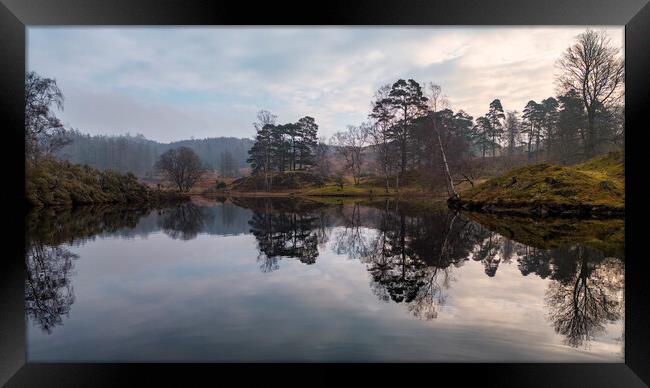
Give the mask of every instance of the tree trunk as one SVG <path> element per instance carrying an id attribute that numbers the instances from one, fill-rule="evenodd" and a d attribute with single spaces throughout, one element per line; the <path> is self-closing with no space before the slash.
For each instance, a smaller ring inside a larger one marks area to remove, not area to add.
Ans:
<path id="1" fill-rule="evenodd" d="M 587 132 L 587 137 L 585 153 L 587 158 L 591 158 L 594 154 L 595 145 L 596 141 L 595 137 L 594 118 L 595 113 L 593 109 L 588 109 L 587 112 L 588 125 Z"/>
<path id="2" fill-rule="evenodd" d="M 407 147 L 405 138 L 404 140 L 403 138 L 401 149 L 401 174 L 404 174 L 406 165 L 406 158 L 407 160 L 406 154 L 407 156 L 406 149 Z"/>
<path id="3" fill-rule="evenodd" d="M 448 188 L 451 192 L 451 196 L 455 199 L 459 199 L 460 197 L 456 191 L 454 185 L 452 177 L 449 168 L 443 146 L 441 141 L 441 137 L 436 123 L 435 118 L 432 117 L 433 128 L 437 136 L 438 142 L 440 149 L 443 162 L 448 181 Z"/>

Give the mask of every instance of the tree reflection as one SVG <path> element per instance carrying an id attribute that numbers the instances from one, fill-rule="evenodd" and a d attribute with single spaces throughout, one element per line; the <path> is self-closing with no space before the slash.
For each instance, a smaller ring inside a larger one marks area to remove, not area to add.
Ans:
<path id="1" fill-rule="evenodd" d="M 404 304 L 413 315 L 421 319 L 429 320 L 438 317 L 438 308 L 446 303 L 447 292 L 454 280 L 454 269 L 469 260 L 481 262 L 487 276 L 494 277 L 500 265 L 515 260 L 522 275 L 535 274 L 542 278 L 551 280 L 546 298 L 549 316 L 556 331 L 565 337 L 568 345 L 579 346 L 603 331 L 605 323 L 619 320 L 622 315 L 621 291 L 623 286 L 622 261 L 617 259 L 605 259 L 602 251 L 580 245 L 567 245 L 553 249 L 539 249 L 516 242 L 444 208 L 418 212 L 404 211 L 399 203 L 386 201 L 383 205 L 368 209 L 356 204 L 331 207 L 327 217 L 318 217 L 321 223 L 326 220 L 332 225 L 340 226 L 333 235 L 332 248 L 334 252 L 364 262 L 371 279 L 371 290 L 381 300 Z M 307 229 L 316 228 L 327 229 L 317 222 L 297 223 L 294 212 L 287 221 L 280 221 L 287 213 L 257 212 L 254 225 L 261 251 L 266 254 L 266 268 L 277 269 L 277 256 L 301 257 L 287 241 L 294 241 L 294 236 L 304 243 L 311 234 Z"/>
<path id="2" fill-rule="evenodd" d="M 213 221 L 214 215 L 205 207 L 197 205 L 191 202 L 187 202 L 176 207 L 165 209 L 160 212 L 159 227 L 169 236 L 174 239 L 190 240 L 196 237 L 199 233 L 205 229 L 205 225 Z"/>
<path id="3" fill-rule="evenodd" d="M 346 254 L 351 259 L 359 259 L 369 254 L 369 236 L 364 231 L 362 223 L 361 208 L 359 204 L 355 204 L 347 206 L 338 206 L 336 209 L 336 215 L 342 222 L 343 226 L 335 237 L 333 249 L 337 254 Z"/>
<path id="4" fill-rule="evenodd" d="M 286 257 L 296 258 L 306 264 L 314 264 L 318 255 L 318 244 L 320 239 L 324 238 L 324 233 L 319 231 L 318 225 L 322 220 L 316 208 L 300 207 L 298 203 L 271 199 L 262 200 L 250 200 L 245 202 L 253 209 L 253 215 L 249 223 L 251 230 L 257 241 L 259 253 L 258 259 L 261 263 L 260 267 L 263 272 L 269 272 L 279 269 L 279 259 Z"/>
<path id="5" fill-rule="evenodd" d="M 478 222 L 444 207 L 417 210 L 404 203 L 388 200 L 363 207 L 359 203 L 333 206 L 293 199 L 240 199 L 218 205 L 222 212 L 190 202 L 171 208 L 155 211 L 145 208 L 86 208 L 42 211 L 28 217 L 27 274 L 25 297 L 28 316 L 49 334 L 69 311 L 74 299 L 70 276 L 76 256 L 63 244 L 72 244 L 109 233 L 127 238 L 161 229 L 173 239 L 191 240 L 203 231 L 218 234 L 227 226 L 238 233 L 249 230 L 256 239 L 260 269 L 264 272 L 277 271 L 281 258 L 295 258 L 306 264 L 314 264 L 319 256 L 319 249 L 328 249 L 364 264 L 368 273 L 372 292 L 382 301 L 402 304 L 415 317 L 426 320 L 436 319 L 455 279 L 455 270 L 469 261 L 480 263 L 487 277 L 496 277 L 499 267 L 512 261 L 523 276 L 534 275 L 549 281 L 545 297 L 548 318 L 554 329 L 572 347 L 582 346 L 604 332 L 607 324 L 621 319 L 623 312 L 623 260 L 606 257 L 602 250 L 567 242 L 566 225 L 556 220 L 550 225 L 501 219 L 506 225 Z M 589 230 L 618 230 L 604 222 L 589 221 Z M 570 222 L 570 232 L 577 230 L 579 222 Z M 552 237 L 559 234 L 563 239 L 554 246 Z M 597 241 L 602 246 L 611 246 L 602 238 Z M 608 252 L 621 251 L 614 246 Z M 587 242 L 586 232 L 580 235 Z"/>
<path id="6" fill-rule="evenodd" d="M 578 347 L 600 335 L 605 332 L 605 324 L 615 322 L 622 318 L 623 311 L 622 294 L 624 287 L 624 268 L 620 260 L 611 258 L 603 259 L 601 253 L 581 246 L 576 246 L 571 249 L 576 258 L 576 270 L 569 276 L 562 276 L 561 280 L 550 283 L 546 295 L 546 303 L 549 310 L 548 315 L 556 332 L 564 336 L 566 344 L 573 347 Z"/>
<path id="7" fill-rule="evenodd" d="M 73 287 L 70 281 L 70 277 L 73 266 L 73 260 L 78 256 L 60 246 L 49 246 L 34 242 L 29 248 L 26 257 L 26 269 L 27 275 L 25 293 L 25 303 L 26 313 L 46 332 L 50 334 L 55 326 L 62 324 L 62 316 L 68 314 L 74 301 Z"/>
<path id="8" fill-rule="evenodd" d="M 25 313 L 46 333 L 51 334 L 54 328 L 63 322 L 63 316 L 68 315 L 75 300 L 71 279 L 73 260 L 79 257 L 65 246 L 81 243 L 107 232 L 126 236 L 151 209 L 146 207 L 112 206 L 89 206 L 73 208 L 47 208 L 33 211 L 26 216 L 26 242 L 25 265 L 26 270 L 25 289 Z"/>
<path id="9" fill-rule="evenodd" d="M 84 242 L 105 234 L 117 235 L 128 238 L 138 233 L 147 234 L 152 232 L 151 228 L 139 229 L 140 221 L 152 212 L 153 208 L 144 206 L 126 206 L 116 205 L 110 206 L 104 205 L 102 206 L 84 206 L 72 208 L 52 208 L 36 209 L 28 214 L 26 218 L 27 236 L 29 240 L 48 245 L 57 245 L 65 243 L 74 244 Z"/>
<path id="10" fill-rule="evenodd" d="M 352 250 L 365 263 L 372 279 L 371 288 L 380 300 L 406 304 L 409 311 L 419 318 L 429 320 L 437 317 L 436 306 L 443 305 L 446 299 L 444 291 L 448 289 L 453 278 L 451 268 L 462 264 L 473 247 L 471 236 L 473 232 L 466 221 L 461 220 L 458 214 L 451 213 L 442 208 L 438 211 L 430 211 L 423 215 L 409 214 L 399 209 L 399 203 L 390 204 L 386 201 L 375 227 L 375 233 L 363 235 L 355 232 L 338 234 L 339 240 L 335 246 L 345 246 L 350 240 L 364 249 L 356 248 Z M 355 225 L 346 225 L 346 230 L 355 230 Z M 356 219 L 348 218 L 348 222 Z"/>

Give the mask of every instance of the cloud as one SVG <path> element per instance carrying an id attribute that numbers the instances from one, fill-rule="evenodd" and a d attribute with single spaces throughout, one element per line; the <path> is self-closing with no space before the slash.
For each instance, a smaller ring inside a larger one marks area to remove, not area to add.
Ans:
<path id="1" fill-rule="evenodd" d="M 111 28 L 30 27 L 28 31 L 28 68 L 46 76 L 56 78 L 66 97 L 65 109 L 62 116 L 70 125 L 83 131 L 109 134 L 137 132 L 154 139 L 168 141 L 194 136 L 251 136 L 256 110 L 267 109 L 278 115 L 281 122 L 294 121 L 305 115 L 315 116 L 322 135 L 328 136 L 350 124 L 358 124 L 367 118 L 373 93 L 381 85 L 402 78 L 413 78 L 422 83 L 432 81 L 441 84 L 454 109 L 463 109 L 475 116 L 483 114 L 492 98 L 501 98 L 505 108 L 521 110 L 528 100 L 544 98 L 554 94 L 554 62 L 583 27 L 513 28 L 390 27 L 254 28 L 212 27 Z M 623 28 L 607 28 L 614 43 L 622 47 Z"/>

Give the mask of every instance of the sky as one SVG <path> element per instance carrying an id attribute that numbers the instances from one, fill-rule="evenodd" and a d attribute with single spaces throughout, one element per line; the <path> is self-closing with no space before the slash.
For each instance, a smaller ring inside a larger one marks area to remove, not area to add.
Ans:
<path id="1" fill-rule="evenodd" d="M 554 80 L 558 70 L 554 63 L 587 27 L 552 27 L 281 27 L 28 27 L 27 68 L 45 77 L 54 78 L 65 96 L 64 109 L 57 113 L 67 127 L 91 134 L 141 134 L 150 139 L 167 142 L 184 139 L 226 136 L 254 137 L 253 123 L 259 110 L 266 109 L 277 115 L 279 123 L 294 122 L 306 115 L 314 117 L 319 125 L 319 136 L 328 137 L 350 125 L 358 125 L 367 120 L 373 95 L 378 88 L 402 78 L 413 78 L 421 84 L 432 82 L 439 84 L 453 111 L 462 109 L 476 118 L 486 113 L 492 99 L 499 98 L 506 110 L 521 110 L 529 100 L 540 100 L 557 94 Z M 606 30 L 613 44 L 623 52 L 624 27 L 592 27 Z"/>

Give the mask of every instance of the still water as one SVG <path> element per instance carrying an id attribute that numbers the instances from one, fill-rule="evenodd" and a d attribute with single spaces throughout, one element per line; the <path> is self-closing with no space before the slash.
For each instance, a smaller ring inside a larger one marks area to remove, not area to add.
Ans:
<path id="1" fill-rule="evenodd" d="M 28 217 L 26 300 L 27 356 L 30 362 L 112 362 L 309 361 L 594 362 L 623 362 L 624 290 L 623 221 L 542 221 L 457 214 L 441 206 L 424 210 L 408 203 L 327 204 L 287 199 L 225 199 L 208 203 L 192 202 L 165 209 L 93 207 L 35 212 Z"/>

